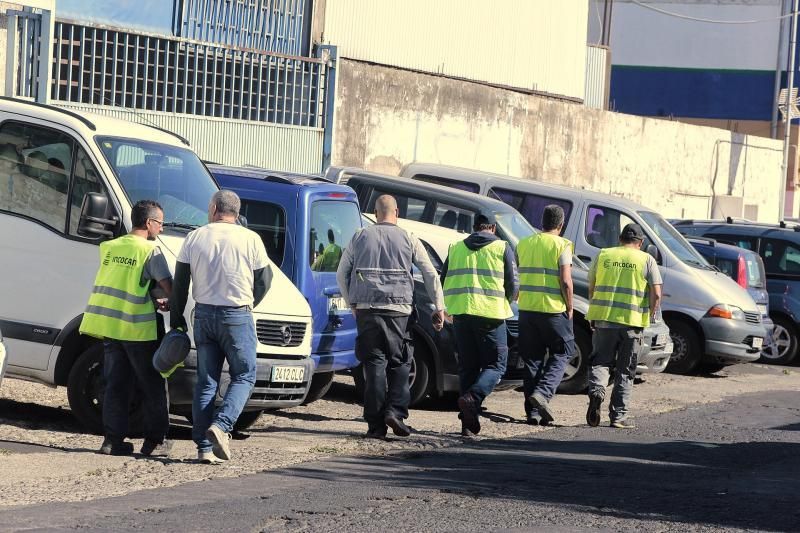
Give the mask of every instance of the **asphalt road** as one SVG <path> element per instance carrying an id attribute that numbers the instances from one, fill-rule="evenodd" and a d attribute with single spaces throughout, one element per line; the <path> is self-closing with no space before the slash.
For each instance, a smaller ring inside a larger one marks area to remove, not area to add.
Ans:
<path id="1" fill-rule="evenodd" d="M 481 440 L 431 452 L 406 453 L 379 457 L 339 457 L 293 468 L 236 478 L 201 482 L 87 502 L 30 506 L 0 511 L 0 530 L 74 529 L 186 531 L 236 530 L 353 531 L 395 530 L 399 531 L 574 530 L 578 529 L 711 531 L 721 529 L 800 530 L 800 393 L 767 392 L 637 420 L 635 430 L 614 430 L 610 428 L 565 427 L 507 440 Z"/>

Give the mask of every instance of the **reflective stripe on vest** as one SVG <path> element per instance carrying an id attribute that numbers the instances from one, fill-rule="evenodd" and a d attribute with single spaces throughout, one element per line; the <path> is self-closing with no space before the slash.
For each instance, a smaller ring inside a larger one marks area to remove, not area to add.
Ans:
<path id="1" fill-rule="evenodd" d="M 156 244 L 136 236 L 127 235 L 100 245 L 101 265 L 96 276 L 95 283 L 81 322 L 80 333 L 96 337 L 127 341 L 148 341 L 157 339 L 156 311 L 149 294 L 149 283 L 141 286 L 141 279 L 145 264 Z"/>
<path id="2" fill-rule="evenodd" d="M 615 247 L 602 250 L 597 258 L 594 291 L 590 303 L 587 319 L 605 321 L 635 327 L 647 327 L 649 323 L 649 288 L 644 273 L 649 255 L 637 249 L 622 247 Z"/>
<path id="3" fill-rule="evenodd" d="M 572 251 L 572 243 L 568 240 L 556 235 L 545 233 L 538 233 L 525 238 L 517 245 L 517 251 L 519 263 L 520 285 L 519 310 L 547 313 L 560 313 L 566 311 L 566 304 L 563 298 L 561 287 L 559 259 L 566 249 Z"/>
<path id="4" fill-rule="evenodd" d="M 499 239 L 477 250 L 470 250 L 463 241 L 451 245 L 448 257 L 448 268 L 443 289 L 445 301 L 448 313 L 455 315 L 463 314 L 494 319 L 505 319 L 514 315 L 506 298 L 504 279 L 505 266 L 504 255 L 507 244 Z"/>

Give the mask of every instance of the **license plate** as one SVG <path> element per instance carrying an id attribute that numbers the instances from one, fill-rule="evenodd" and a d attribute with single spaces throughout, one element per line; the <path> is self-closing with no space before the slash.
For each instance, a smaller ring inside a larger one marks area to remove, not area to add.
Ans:
<path id="1" fill-rule="evenodd" d="M 758 309 L 762 316 L 767 315 L 768 313 L 768 309 L 767 305 L 766 305 L 761 304 L 757 305 Z"/>
<path id="2" fill-rule="evenodd" d="M 655 345 L 659 346 L 664 345 L 670 340 L 670 337 L 668 333 L 662 333 L 657 335 Z"/>
<path id="3" fill-rule="evenodd" d="M 276 367 L 272 367 L 272 382 L 299 383 L 303 381 L 305 367 L 274 366 Z"/>
<path id="4" fill-rule="evenodd" d="M 672 354 L 674 351 L 674 346 L 672 342 L 668 342 L 665 346 L 664 350 L 664 354 Z"/>
<path id="5" fill-rule="evenodd" d="M 337 312 L 346 311 L 348 307 L 343 297 L 333 297 L 328 299 L 328 308 L 329 312 Z"/>
<path id="6" fill-rule="evenodd" d="M 757 337 L 753 337 L 752 340 L 752 347 L 755 348 L 761 348 L 763 344 L 763 338 Z"/>

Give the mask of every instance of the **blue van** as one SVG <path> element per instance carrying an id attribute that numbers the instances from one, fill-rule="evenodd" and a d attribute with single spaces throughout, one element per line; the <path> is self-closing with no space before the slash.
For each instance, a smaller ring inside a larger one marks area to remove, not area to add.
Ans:
<path id="1" fill-rule="evenodd" d="M 351 188 L 311 176 L 279 172 L 256 168 L 244 168 L 209 165 L 209 169 L 221 187 L 235 191 L 242 200 L 241 214 L 247 219 L 248 227 L 260 235 L 271 259 L 295 285 L 309 302 L 313 317 L 312 354 L 316 369 L 305 404 L 323 397 L 332 384 L 334 372 L 359 366 L 354 351 L 356 328 L 355 320 L 343 300 L 336 281 L 336 272 L 343 249 L 361 226 L 361 216 L 357 196 Z"/>

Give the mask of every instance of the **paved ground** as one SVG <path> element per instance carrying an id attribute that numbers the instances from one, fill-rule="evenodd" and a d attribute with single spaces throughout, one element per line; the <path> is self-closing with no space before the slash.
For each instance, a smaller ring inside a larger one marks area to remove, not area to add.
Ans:
<path id="1" fill-rule="evenodd" d="M 383 530 L 420 531 L 535 529 L 570 529 L 710 531 L 728 529 L 791 530 L 800 529 L 800 395 L 796 392 L 764 392 L 739 396 L 723 401 L 640 418 L 636 429 L 627 431 L 607 428 L 566 427 L 504 440 L 484 440 L 431 451 L 371 456 L 340 457 L 261 474 L 187 484 L 176 488 L 144 491 L 122 497 L 85 502 L 38 505 L 0 512 L 1 530 L 70 528 L 125 530 L 219 530 L 366 531 Z"/>

